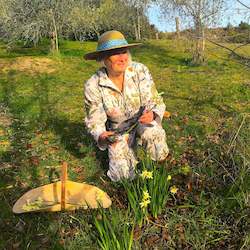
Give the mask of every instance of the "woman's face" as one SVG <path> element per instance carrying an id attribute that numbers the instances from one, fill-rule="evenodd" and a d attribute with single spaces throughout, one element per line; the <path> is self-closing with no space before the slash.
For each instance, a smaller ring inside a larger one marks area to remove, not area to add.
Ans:
<path id="1" fill-rule="evenodd" d="M 128 51 L 127 49 L 123 49 L 125 50 L 120 50 L 118 51 L 114 54 L 109 56 L 104 59 L 104 63 L 109 73 L 110 72 L 116 74 L 124 73 L 128 65 L 129 56 Z"/>

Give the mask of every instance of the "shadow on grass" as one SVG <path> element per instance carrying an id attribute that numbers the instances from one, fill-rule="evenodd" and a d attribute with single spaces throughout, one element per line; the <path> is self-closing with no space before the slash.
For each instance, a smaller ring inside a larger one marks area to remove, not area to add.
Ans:
<path id="1" fill-rule="evenodd" d="M 74 157 L 82 161 L 78 163 L 95 164 L 93 159 L 97 159 L 97 164 L 101 166 L 103 171 L 107 170 L 108 164 L 107 153 L 99 150 L 96 146 L 92 138 L 88 133 L 82 122 L 72 121 L 55 111 L 54 108 L 58 100 L 50 97 L 50 90 L 49 85 L 53 84 L 54 78 L 50 76 L 47 76 L 36 79 L 36 84 L 33 85 L 33 94 L 27 98 L 17 98 L 18 94 L 16 89 L 18 85 L 14 84 L 16 80 L 15 77 L 17 72 L 10 72 L 7 77 L 2 83 L 2 100 L 9 109 L 15 119 L 11 126 L 13 133 L 11 142 L 13 151 L 11 153 L 13 157 L 10 156 L 10 152 L 6 152 L 4 159 L 9 161 L 17 166 L 22 166 L 21 171 L 25 171 L 25 174 L 29 176 L 33 186 L 33 184 L 37 186 L 41 184 L 41 175 L 39 178 L 39 169 L 40 156 L 36 149 L 30 144 L 30 140 L 34 137 L 37 131 L 41 131 L 52 130 L 59 140 L 61 146 Z M 98 166 L 96 175 L 93 166 L 92 172 L 93 174 L 93 181 L 98 172 Z M 61 159 L 63 151 L 56 153 Z M 42 145 L 37 145 L 40 147 L 45 147 Z"/>
<path id="2" fill-rule="evenodd" d="M 191 66 L 191 57 L 175 56 L 173 56 L 173 54 L 170 49 L 163 48 L 156 45 L 150 44 L 144 44 L 141 48 L 136 50 L 132 50 L 132 54 L 136 55 L 136 57 L 139 57 L 142 62 L 142 63 L 149 64 L 153 64 L 158 65 L 163 68 L 169 66 L 167 65 L 172 65 Z"/>
<path id="3" fill-rule="evenodd" d="M 79 122 L 73 122 L 65 118 L 58 117 L 58 114 L 55 115 L 52 104 L 49 97 L 49 81 L 44 80 L 40 82 L 38 87 L 35 88 L 34 93 L 24 106 L 15 99 L 19 99 L 18 94 L 15 76 L 15 72 L 12 72 L 2 83 L 2 101 L 7 106 L 9 111 L 13 118 L 9 128 L 12 131 L 11 136 L 11 152 L 6 153 L 1 160 L 10 162 L 13 168 L 4 170 L 0 170 L 1 187 L 5 188 L 0 189 L 0 208 L 1 212 L 0 219 L 3 223 L 0 224 L 0 229 L 3 233 L 0 237 L 0 248 L 7 249 L 21 248 L 23 249 L 28 246 L 32 249 L 37 249 L 41 248 L 48 249 L 65 249 L 59 242 L 62 237 L 61 232 L 66 227 L 62 225 L 63 215 L 51 214 L 25 214 L 17 216 L 13 216 L 11 209 L 18 198 L 32 187 L 37 187 L 44 184 L 44 176 L 41 177 L 39 165 L 39 152 L 36 156 L 36 150 L 31 148 L 30 140 L 37 129 L 52 129 L 60 139 L 61 145 L 71 154 L 80 159 L 90 151 L 97 152 L 95 156 L 99 161 L 103 162 L 102 166 L 107 166 L 106 162 L 107 156 L 105 152 L 101 152 L 95 147 L 91 137 L 88 134 L 83 124 Z M 27 120 L 27 115 L 34 102 L 38 105 L 37 115 L 34 120 Z M 88 151 L 80 152 L 78 144 L 81 143 Z M 28 186 L 25 178 L 29 177 L 29 182 L 32 186 Z M 67 225 L 67 221 L 64 221 L 63 225 Z M 10 189 L 4 187 L 12 186 Z M 95 176 L 90 177 L 94 180 Z"/>
<path id="4" fill-rule="evenodd" d="M 200 98 L 186 97 L 182 97 L 174 95 L 168 94 L 164 94 L 165 99 L 166 98 L 173 99 L 178 99 L 187 101 L 191 103 L 192 104 L 194 109 L 199 109 L 205 106 L 210 106 L 219 111 L 222 117 L 230 117 L 233 115 L 237 114 L 237 111 L 230 106 L 226 104 L 221 105 L 216 103 L 216 96 L 214 95 L 206 98 L 198 99 Z"/>
<path id="5" fill-rule="evenodd" d="M 102 166 L 107 166 L 108 159 L 107 158 L 107 153 L 104 151 L 100 151 L 95 144 L 93 139 L 91 135 L 87 132 L 86 128 L 83 123 L 77 122 L 73 122 L 66 119 L 60 118 L 53 116 L 48 119 L 46 123 L 48 127 L 53 129 L 57 135 L 61 138 L 61 143 L 68 152 L 77 158 L 83 158 L 87 153 L 94 152 L 97 158 L 101 163 Z"/>
<path id="6" fill-rule="evenodd" d="M 21 57 L 30 56 L 44 56 L 49 54 L 50 53 L 49 46 L 42 45 L 38 47 L 26 47 L 18 45 L 12 48 L 8 49 L 7 46 L 8 45 L 3 45 L 2 48 L 3 49 L 7 51 L 3 54 L 1 52 L 0 57 L 1 58 L 15 58 L 21 56 Z"/>

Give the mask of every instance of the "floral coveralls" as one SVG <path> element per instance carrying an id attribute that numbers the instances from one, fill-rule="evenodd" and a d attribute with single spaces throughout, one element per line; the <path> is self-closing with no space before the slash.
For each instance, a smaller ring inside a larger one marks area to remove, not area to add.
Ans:
<path id="1" fill-rule="evenodd" d="M 155 85 L 147 67 L 140 63 L 133 62 L 126 68 L 124 80 L 123 89 L 122 93 L 108 77 L 105 68 L 101 68 L 86 82 L 84 90 L 86 114 L 85 122 L 89 132 L 94 138 L 98 146 L 102 151 L 108 148 L 109 164 L 109 169 L 107 175 L 114 181 L 118 181 L 123 178 L 133 178 L 135 174 L 134 169 L 138 162 L 134 150 L 135 148 L 128 143 L 130 136 L 134 140 L 136 140 L 139 145 L 143 146 L 150 155 L 153 160 L 159 161 L 163 160 L 167 157 L 169 150 L 166 141 L 166 135 L 164 130 L 161 125 L 161 121 L 165 110 L 165 105 L 161 97 L 156 90 Z M 134 116 L 144 104 L 148 110 L 153 111 L 155 118 L 150 125 L 144 124 L 140 124 L 136 129 L 136 133 L 119 135 L 118 139 L 115 143 L 108 145 L 98 145 L 98 137 L 105 131 L 115 129 L 125 120 Z"/>

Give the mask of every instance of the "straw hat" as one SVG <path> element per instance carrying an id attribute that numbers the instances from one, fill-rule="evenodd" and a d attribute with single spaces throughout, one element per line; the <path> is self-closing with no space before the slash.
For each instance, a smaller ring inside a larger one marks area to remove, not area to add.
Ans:
<path id="1" fill-rule="evenodd" d="M 135 47 L 139 45 L 141 45 L 141 43 L 134 43 L 128 44 L 128 43 L 124 36 L 121 32 L 115 30 L 111 30 L 104 33 L 99 37 L 97 46 L 96 51 L 85 54 L 84 57 L 87 60 L 97 60 L 101 55 L 114 52 L 117 50 L 125 48 L 130 48 Z"/>

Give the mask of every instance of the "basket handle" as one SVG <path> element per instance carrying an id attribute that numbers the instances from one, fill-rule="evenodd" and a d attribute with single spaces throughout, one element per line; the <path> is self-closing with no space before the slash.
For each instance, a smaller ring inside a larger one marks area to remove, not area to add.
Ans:
<path id="1" fill-rule="evenodd" d="M 63 162 L 62 164 L 61 175 L 61 210 L 65 210 L 65 206 L 66 202 L 65 203 L 66 189 L 67 173 L 67 166 L 68 166 L 67 162 Z"/>

